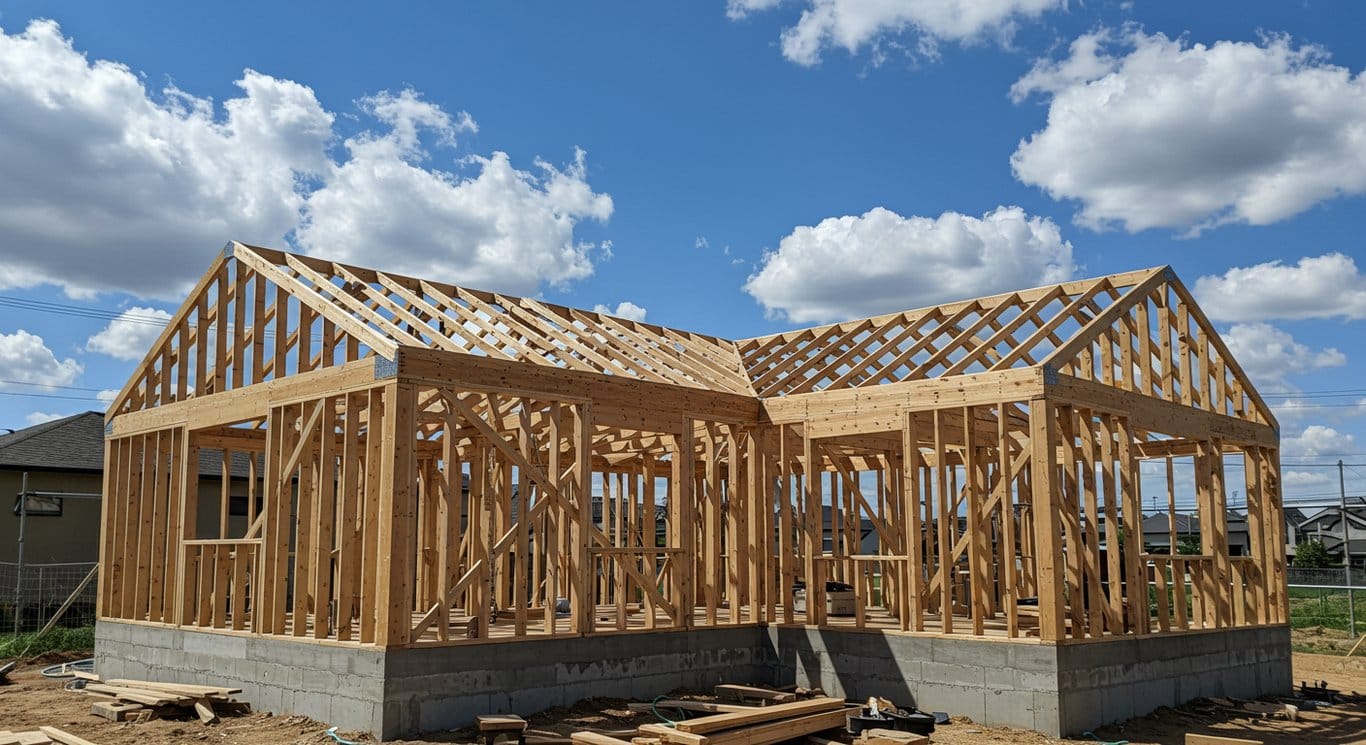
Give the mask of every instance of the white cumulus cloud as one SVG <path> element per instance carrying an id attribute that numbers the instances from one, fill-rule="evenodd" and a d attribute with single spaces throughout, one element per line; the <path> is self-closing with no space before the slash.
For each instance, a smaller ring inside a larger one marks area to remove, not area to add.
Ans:
<path id="1" fill-rule="evenodd" d="M 1303 471 L 1287 470 L 1282 473 L 1282 482 L 1287 491 L 1305 490 L 1314 487 L 1336 484 L 1336 475 L 1331 475 L 1326 471 L 1321 469 L 1314 471 Z"/>
<path id="2" fill-rule="evenodd" d="M 52 21 L 35 21 L 21 34 L 0 34 L 0 257 L 9 267 L 0 278 L 7 284 L 57 283 L 76 295 L 110 287 L 145 295 L 172 296 L 182 291 L 204 268 L 210 255 L 232 237 L 277 244 L 294 225 L 304 198 L 295 187 L 299 176 L 321 174 L 330 166 L 324 150 L 331 137 L 332 115 L 323 110 L 308 87 L 248 70 L 237 84 L 244 95 L 224 103 L 225 116 L 216 116 L 212 102 L 170 87 L 154 99 L 134 72 L 114 61 L 89 62 Z"/>
<path id="3" fill-rule="evenodd" d="M 1067 0 L 800 0 L 801 14 L 795 25 L 785 28 L 781 35 L 782 54 L 791 61 L 806 66 L 817 65 L 824 50 L 834 46 L 856 55 L 865 46 L 877 47 L 884 41 L 900 47 L 900 37 L 913 36 L 913 46 L 931 56 L 939 41 L 971 43 L 991 38 L 1006 42 L 1011 38 L 1019 21 L 1036 18 L 1048 11 L 1065 8 Z M 727 15 L 735 21 L 755 13 L 770 10 L 782 4 L 782 0 L 727 0 Z"/>
<path id="4" fill-rule="evenodd" d="M 998 207 L 979 218 L 950 211 L 935 218 L 915 216 L 904 217 L 879 206 L 860 216 L 831 217 L 814 226 L 799 226 L 782 239 L 777 250 L 766 254 L 758 271 L 750 276 L 744 287 L 773 316 L 784 316 L 795 322 L 818 322 L 879 314 L 994 293 L 1009 289 L 1068 280 L 1075 270 L 1070 243 L 1062 239 L 1057 225 L 1047 218 L 1027 215 L 1021 207 Z"/>
<path id="5" fill-rule="evenodd" d="M 621 301 L 614 309 L 606 305 L 599 304 L 594 307 L 594 312 L 601 314 L 609 315 L 639 322 L 645 321 L 647 309 L 628 301 Z"/>
<path id="6" fill-rule="evenodd" d="M 449 155 L 458 134 L 476 131 L 468 113 L 450 114 L 411 91 L 377 94 L 359 100 L 362 122 L 376 125 L 343 141 L 345 158 L 335 159 L 328 151 L 339 139 L 335 119 L 307 85 L 246 69 L 236 84 L 241 94 L 220 104 L 173 87 L 151 92 L 136 72 L 115 61 L 90 61 L 53 21 L 33 21 L 20 33 L 0 32 L 0 288 L 52 283 L 79 297 L 107 289 L 153 298 L 179 298 L 203 271 L 213 253 L 231 239 L 282 247 L 292 238 L 305 251 L 492 289 L 530 294 L 543 282 L 564 283 L 586 276 L 606 249 L 576 240 L 573 229 L 579 220 L 608 220 L 612 199 L 588 186 L 583 152 L 561 168 L 536 159 L 534 171 L 515 169 L 505 153 L 459 158 Z M 447 170 L 423 145 L 446 154 Z"/>
<path id="7" fill-rule="evenodd" d="M 1102 30 L 1076 40 L 1063 60 L 1040 60 L 1010 91 L 1017 102 L 1037 92 L 1048 99 L 1047 125 L 1020 143 L 1010 162 L 1021 182 L 1041 187 L 1053 198 L 1079 201 L 1078 223 L 1099 230 L 1119 223 L 1130 232 L 1166 226 L 1192 233 L 1224 223 L 1268 224 L 1289 218 L 1327 199 L 1366 192 L 1366 77 L 1328 62 L 1326 52 L 1315 46 L 1294 47 L 1285 36 L 1269 36 L 1256 43 L 1221 41 L 1208 45 L 1134 31 L 1118 34 Z"/>
<path id="8" fill-rule="evenodd" d="M 1232 325 L 1222 336 L 1234 358 L 1251 378 L 1254 385 L 1265 391 L 1286 390 L 1288 376 L 1323 368 L 1344 366 L 1347 357 L 1337 349 L 1332 347 L 1316 350 L 1296 341 L 1290 334 L 1267 323 L 1251 323 Z"/>
<path id="9" fill-rule="evenodd" d="M 536 173 L 517 170 L 504 152 L 469 159 L 479 172 L 471 178 L 420 166 L 428 157 L 418 136 L 425 129 L 450 144 L 461 131 L 472 131 L 476 125 L 465 114 L 455 120 L 411 91 L 363 100 L 363 108 L 392 127 L 386 135 L 365 134 L 345 141 L 351 158 L 336 169 L 325 185 L 309 195 L 297 240 L 306 250 L 348 262 L 375 265 L 401 273 L 448 279 L 461 284 L 527 295 L 536 293 L 542 281 L 560 284 L 589 276 L 601 246 L 575 241 L 573 228 L 581 219 L 607 220 L 613 212 L 611 196 L 595 193 L 587 183 L 584 151 L 576 151 L 574 160 L 562 169 L 538 159 Z"/>
<path id="10" fill-rule="evenodd" d="M 172 316 L 166 311 L 149 307 L 132 307 L 122 313 L 105 327 L 87 340 L 85 349 L 125 360 L 141 360 L 161 333 Z"/>
<path id="11" fill-rule="evenodd" d="M 59 419 L 65 418 L 68 414 L 60 414 L 34 411 L 26 416 L 25 420 L 28 426 L 34 426 Z"/>
<path id="12" fill-rule="evenodd" d="M 1222 275 L 1201 276 L 1195 283 L 1194 292 L 1202 307 L 1211 318 L 1232 321 L 1255 321 L 1273 319 L 1345 318 L 1350 319 L 1366 319 L 1366 277 L 1361 274 L 1353 258 L 1338 252 L 1315 257 L 1304 257 L 1292 266 L 1277 260 L 1246 267 L 1232 267 Z"/>
<path id="13" fill-rule="evenodd" d="M 1274 414 L 1283 427 L 1304 422 L 1311 419 L 1338 422 L 1366 415 L 1366 398 L 1346 399 L 1337 396 L 1312 398 L 1292 393 L 1283 398 L 1269 402 Z"/>
<path id="14" fill-rule="evenodd" d="M 8 381 L 21 384 L 34 384 L 45 387 L 68 386 L 75 382 L 83 371 L 83 366 L 74 359 L 59 360 L 52 350 L 47 347 L 42 337 L 21 329 L 12 334 L 0 333 L 0 381 Z M 9 383 L 0 382 L 0 389 L 15 387 Z"/>
<path id="15" fill-rule="evenodd" d="M 1341 455 L 1353 451 L 1355 444 L 1354 436 L 1324 425 L 1315 424 L 1307 427 L 1298 435 L 1290 437 L 1283 437 L 1281 443 L 1281 452 L 1283 456 L 1304 457 L 1328 457 Z"/>

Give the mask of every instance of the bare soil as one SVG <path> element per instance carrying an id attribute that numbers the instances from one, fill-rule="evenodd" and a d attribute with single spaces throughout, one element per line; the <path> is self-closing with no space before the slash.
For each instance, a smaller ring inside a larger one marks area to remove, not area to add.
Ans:
<path id="1" fill-rule="evenodd" d="M 1176 710 L 1166 709 L 1094 732 L 1096 738 L 1060 740 L 1029 731 L 981 726 L 961 718 L 936 729 L 932 741 L 949 745 L 1042 745 L 1049 743 L 1084 745 L 1125 740 L 1134 745 L 1180 745 L 1188 731 L 1260 740 L 1269 745 L 1366 745 L 1366 696 L 1352 696 L 1352 692 L 1366 692 L 1366 656 L 1353 658 L 1303 653 L 1294 654 L 1295 681 L 1324 681 L 1352 697 L 1337 707 L 1301 712 L 1298 721 L 1251 719 L 1209 706 L 1191 705 Z M 23 665 L 10 676 L 11 685 L 0 687 L 0 729 L 20 731 L 44 725 L 55 726 L 103 745 L 151 745 L 155 743 L 245 745 L 303 745 L 335 742 L 324 733 L 328 725 L 300 717 L 255 714 L 223 718 L 218 724 L 205 726 L 192 717 L 181 720 L 162 719 L 139 723 L 114 723 L 89 714 L 91 699 L 83 694 L 64 690 L 63 681 L 43 678 L 39 671 L 50 660 Z M 628 739 L 637 725 L 655 720 L 654 714 L 630 712 L 623 700 L 590 699 L 567 709 L 554 709 L 530 716 L 528 745 L 566 743 L 569 732 L 590 728 Z M 427 739 L 403 741 L 409 745 L 480 742 L 472 731 L 428 734 Z M 372 738 L 341 732 L 341 737 L 370 743 Z"/>

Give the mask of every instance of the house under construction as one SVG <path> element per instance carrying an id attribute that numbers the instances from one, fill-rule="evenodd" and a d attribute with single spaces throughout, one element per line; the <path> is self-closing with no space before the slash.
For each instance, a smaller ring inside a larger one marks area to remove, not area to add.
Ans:
<path id="1" fill-rule="evenodd" d="M 1142 270 L 737 341 L 232 242 L 202 277 L 108 411 L 97 657 L 102 674 L 194 682 L 205 676 L 242 689 L 258 708 L 300 714 L 385 737 L 466 724 L 477 712 L 530 712 L 593 695 L 648 696 L 729 680 L 817 685 L 836 695 L 885 698 L 996 723 L 1067 734 L 1203 695 L 1254 696 L 1291 686 L 1276 419 L 1170 268 Z M 1200 554 L 1147 553 L 1142 544 L 1144 499 L 1164 510 L 1195 502 L 1201 527 Z M 222 481 L 220 499 L 197 500 L 201 459 L 245 464 L 248 478 Z M 1229 555 L 1226 493 L 1245 495 L 1251 554 Z"/>

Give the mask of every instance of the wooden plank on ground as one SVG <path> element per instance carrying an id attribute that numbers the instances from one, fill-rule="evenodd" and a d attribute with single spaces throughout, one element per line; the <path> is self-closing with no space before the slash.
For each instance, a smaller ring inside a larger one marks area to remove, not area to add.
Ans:
<path id="1" fill-rule="evenodd" d="M 795 701 L 797 697 L 794 693 L 777 691 L 758 687 L 730 684 L 720 684 L 714 687 L 714 693 L 719 697 L 735 700 L 756 699 L 774 703 L 787 703 Z"/>
<path id="2" fill-rule="evenodd" d="M 109 685 L 105 684 L 88 684 L 84 690 L 92 692 L 107 694 L 122 699 L 150 706 L 156 706 L 185 703 L 191 701 L 192 697 L 168 692 Z"/>
<path id="3" fill-rule="evenodd" d="M 1193 733 L 1187 733 L 1185 736 L 1185 745 L 1263 745 L 1263 741 L 1249 739 L 1226 737 Z"/>
<path id="4" fill-rule="evenodd" d="M 59 743 L 62 745 L 96 745 L 93 742 L 69 733 L 55 727 L 45 726 L 41 726 L 37 729 L 55 743 Z"/>
<path id="5" fill-rule="evenodd" d="M 688 711 L 711 713 L 748 712 L 764 708 L 741 704 L 725 704 L 699 701 L 672 699 L 668 699 L 652 703 L 645 702 L 628 704 L 628 708 L 633 711 L 650 711 L 652 706 L 659 709 L 682 709 Z"/>
<path id="6" fill-rule="evenodd" d="M 572 732 L 570 738 L 573 743 L 577 743 L 581 745 L 631 745 L 630 742 L 595 732 L 588 731 Z"/>
<path id="7" fill-rule="evenodd" d="M 508 715 L 489 714 L 485 715 L 476 715 L 477 728 L 482 732 L 491 732 L 524 731 L 527 727 L 527 722 L 520 716 L 514 714 Z"/>
<path id="8" fill-rule="evenodd" d="M 98 701 L 91 704 L 90 715 L 99 716 L 114 722 L 124 721 L 129 715 L 145 708 L 142 704 L 134 703 L 119 703 L 111 701 Z"/>
<path id="9" fill-rule="evenodd" d="M 855 739 L 855 745 L 926 745 L 931 742 L 928 736 L 910 732 L 880 728 L 873 728 L 861 732 L 859 737 Z"/>
<path id="10" fill-rule="evenodd" d="M 679 745 L 767 745 L 801 737 L 826 730 L 845 727 L 847 712 L 842 709 L 823 712 L 706 735 L 688 733 L 660 725 L 642 725 L 639 730 L 644 734 L 661 736 L 665 741 Z"/>
<path id="11" fill-rule="evenodd" d="M 225 697 L 242 693 L 242 689 L 216 686 L 169 683 L 128 679 L 112 679 L 104 682 L 108 685 L 124 687 L 160 691 L 196 698 L 207 696 Z"/>
<path id="12" fill-rule="evenodd" d="M 837 698 L 823 697 L 809 700 L 754 708 L 750 711 L 734 713 L 724 713 L 678 722 L 674 725 L 680 731 L 698 734 L 702 734 L 741 727 L 785 718 L 834 710 L 843 708 L 844 702 Z"/>
<path id="13" fill-rule="evenodd" d="M 199 698 L 192 703 L 196 714 L 202 723 L 207 724 L 211 724 L 218 721 L 218 716 L 209 702 L 208 698 Z"/>

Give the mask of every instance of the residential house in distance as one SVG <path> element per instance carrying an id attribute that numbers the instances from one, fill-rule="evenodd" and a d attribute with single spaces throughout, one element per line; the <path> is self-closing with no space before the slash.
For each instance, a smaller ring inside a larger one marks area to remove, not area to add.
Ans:
<path id="1" fill-rule="evenodd" d="M 1343 539 L 1342 510 L 1337 505 L 1324 509 L 1299 523 L 1297 530 L 1297 541 L 1302 542 L 1313 540 L 1321 541 L 1327 551 L 1336 561 L 1340 562 L 1343 554 Z M 1351 563 L 1354 568 L 1366 568 L 1366 504 L 1360 504 L 1361 498 L 1357 497 L 1358 504 L 1354 505 L 1349 501 L 1347 512 L 1347 528 Z"/>
<path id="2" fill-rule="evenodd" d="M 1144 543 L 1150 553 L 1173 553 L 1171 546 L 1171 528 L 1169 514 L 1164 511 L 1145 516 L 1143 523 Z M 1243 556 L 1250 555 L 1250 540 L 1247 520 L 1245 514 L 1230 510 L 1227 514 L 1227 531 L 1230 556 Z M 1200 533 L 1199 517 L 1179 512 L 1175 514 L 1176 539 L 1179 544 L 1183 538 L 1188 536 L 1198 540 Z"/>
<path id="3" fill-rule="evenodd" d="M 1296 548 L 1298 544 L 1298 526 L 1307 519 L 1307 515 L 1301 509 L 1293 507 L 1283 508 L 1285 527 L 1284 531 L 1286 542 L 1285 548 L 1288 561 L 1293 559 L 1296 553 Z"/>
<path id="4" fill-rule="evenodd" d="M 92 563 L 98 560 L 105 443 L 104 413 L 89 411 L 36 425 L 0 436 L 0 563 L 17 563 L 20 520 L 19 498 L 26 472 L 29 492 L 95 495 L 90 497 L 29 496 L 24 525 L 24 564 Z M 217 534 L 224 518 L 232 530 L 244 531 L 250 516 L 257 513 L 248 506 L 248 493 L 261 494 L 261 489 L 251 489 L 248 483 L 252 470 L 243 453 L 233 453 L 230 486 L 226 495 L 221 488 L 222 450 L 200 449 L 199 467 L 200 483 L 197 522 L 201 534 Z M 258 467 L 255 472 L 258 477 L 265 471 Z"/>
<path id="5" fill-rule="evenodd" d="M 20 515 L 19 498 L 26 472 L 29 491 L 100 494 L 102 490 L 104 442 L 104 414 L 90 411 L 25 428 L 0 437 L 0 562 L 17 562 Z M 100 499 L 29 497 L 25 531 L 25 563 L 68 563 L 97 561 L 99 551 Z"/>

